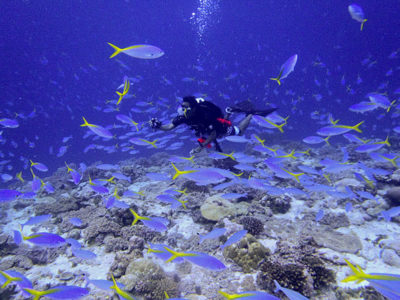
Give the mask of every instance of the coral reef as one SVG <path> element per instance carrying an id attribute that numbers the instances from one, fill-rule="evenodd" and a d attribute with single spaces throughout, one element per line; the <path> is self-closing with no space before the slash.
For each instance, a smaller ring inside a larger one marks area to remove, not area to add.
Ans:
<path id="1" fill-rule="evenodd" d="M 315 249 L 312 245 L 313 243 L 312 239 L 308 239 L 302 244 L 295 246 L 291 244 L 281 243 L 278 246 L 280 250 L 277 254 L 267 258 L 260 266 L 260 272 L 257 277 L 257 284 L 264 289 L 272 291 L 275 286 L 273 280 L 277 280 L 281 286 L 289 288 L 299 292 L 305 296 L 309 297 L 335 281 L 335 276 L 333 271 L 325 267 L 323 260 L 319 256 Z"/>
<path id="2" fill-rule="evenodd" d="M 161 300 L 165 298 L 164 292 L 167 292 L 169 296 L 174 297 L 178 295 L 178 285 L 179 277 L 167 275 L 159 265 L 150 260 L 142 258 L 133 261 L 127 266 L 125 275 L 121 278 L 121 282 L 126 285 L 126 289 L 134 294 L 138 294 L 142 296 L 147 300 Z"/>
<path id="3" fill-rule="evenodd" d="M 254 236 L 255 236 L 263 232 L 264 228 L 264 226 L 262 222 L 258 219 L 254 217 L 245 216 L 240 219 L 240 222 L 248 232 L 250 234 Z"/>
<path id="4" fill-rule="evenodd" d="M 256 238 L 249 234 L 247 234 L 241 241 L 235 244 L 224 249 L 224 257 L 231 259 L 242 268 L 244 273 L 249 273 L 257 269 L 259 263 L 264 259 L 270 255 L 270 251 L 259 243 Z"/>
<path id="5" fill-rule="evenodd" d="M 268 197 L 267 200 L 267 204 L 274 214 L 285 214 L 290 210 L 291 204 L 290 205 L 291 200 L 290 197 L 286 196 L 281 196 L 277 197 Z"/>

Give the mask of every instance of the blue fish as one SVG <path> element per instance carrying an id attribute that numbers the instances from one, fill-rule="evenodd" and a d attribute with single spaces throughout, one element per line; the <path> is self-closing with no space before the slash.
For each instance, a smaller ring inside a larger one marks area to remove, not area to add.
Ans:
<path id="1" fill-rule="evenodd" d="M 305 138 L 303 138 L 303 142 L 307 144 L 318 144 L 322 143 L 326 141 L 327 140 L 323 138 L 318 136 L 309 136 Z"/>
<path id="2" fill-rule="evenodd" d="M 39 299 L 41 296 L 45 296 L 46 298 L 55 299 L 79 299 L 89 294 L 89 292 L 86 288 L 82 288 L 77 286 L 57 286 L 44 291 L 39 291 L 28 288 L 23 289 L 32 295 L 35 296 L 35 299 Z"/>
<path id="3" fill-rule="evenodd" d="M 382 217 L 388 222 L 390 222 L 391 218 L 400 215 L 400 206 L 396 206 L 398 207 L 393 207 L 386 211 L 382 211 L 381 213 L 381 217 Z"/>
<path id="4" fill-rule="evenodd" d="M 134 217 L 134 219 L 131 226 L 135 225 L 139 220 L 146 226 L 153 230 L 160 232 L 167 230 L 167 226 L 169 222 L 167 219 L 159 217 L 149 217 L 139 216 L 134 210 L 130 208 L 130 210 Z"/>
<path id="5" fill-rule="evenodd" d="M 76 217 L 71 217 L 70 219 L 69 217 L 69 222 L 73 225 L 78 227 L 82 226 L 83 223 L 81 219 Z"/>
<path id="6" fill-rule="evenodd" d="M 275 286 L 276 284 L 276 288 L 274 291 L 276 294 L 278 291 L 282 291 L 290 300 L 308 300 L 308 298 L 300 294 L 300 293 L 288 288 L 285 288 L 281 286 L 280 285 L 276 280 L 274 280 Z"/>
<path id="7" fill-rule="evenodd" d="M 224 264 L 220 261 L 214 257 L 211 256 L 205 253 L 191 251 L 187 252 L 178 252 L 171 249 L 167 247 L 164 249 L 173 255 L 165 262 L 169 262 L 173 261 L 178 258 L 182 258 L 202 267 L 206 268 L 211 270 L 220 271 L 226 268 Z"/>
<path id="8" fill-rule="evenodd" d="M 7 270 L 5 271 L 0 271 L 0 280 L 1 288 L 5 288 L 6 287 L 11 283 L 15 283 L 26 297 L 30 295 L 30 294 L 23 289 L 28 288 L 32 288 L 32 284 L 31 281 L 22 274 L 16 271 L 11 270 Z"/>
<path id="9" fill-rule="evenodd" d="M 149 242 L 148 245 L 148 249 L 147 253 L 152 253 L 156 255 L 159 258 L 165 261 L 170 259 L 172 257 L 172 253 L 168 252 L 166 249 L 168 246 L 164 244 L 153 244 Z M 178 257 L 174 259 L 175 264 L 176 263 L 180 263 L 184 261 L 185 260 L 181 257 Z"/>
<path id="10" fill-rule="evenodd" d="M 74 256 L 82 259 L 87 260 L 95 259 L 97 256 L 96 254 L 88 250 L 86 250 L 78 248 L 72 247 L 71 251 Z"/>
<path id="11" fill-rule="evenodd" d="M 279 300 L 279 298 L 265 292 L 255 291 L 246 291 L 235 294 L 229 294 L 220 290 L 221 291 L 217 291 L 227 299 L 234 299 L 253 300 Z"/>
<path id="12" fill-rule="evenodd" d="M 110 289 L 113 285 L 113 281 L 105 280 L 97 280 L 87 279 L 88 284 L 92 284 L 98 288 L 106 291 L 110 290 Z M 121 283 L 117 283 L 117 285 L 120 289 L 124 289 L 125 287 L 126 286 Z"/>
<path id="13" fill-rule="evenodd" d="M 130 206 L 124 202 L 119 200 L 115 200 L 113 206 L 114 207 L 122 209 L 128 209 Z"/>
<path id="14" fill-rule="evenodd" d="M 50 248 L 63 246 L 66 242 L 65 239 L 58 235 L 46 232 L 41 232 L 35 233 L 29 236 L 23 236 L 21 232 L 19 231 L 14 230 L 14 242 L 18 245 L 23 241 L 25 240 L 30 242 L 36 245 Z"/>
<path id="15" fill-rule="evenodd" d="M 109 193 L 109 191 L 106 187 L 99 185 L 91 185 L 89 186 L 93 189 L 92 190 L 100 194 L 105 194 Z"/>
<path id="16" fill-rule="evenodd" d="M 348 265 L 352 270 L 354 274 L 349 276 L 342 280 L 342 282 L 347 282 L 356 281 L 359 283 L 365 280 L 369 282 L 371 286 L 377 290 L 380 293 L 389 299 L 400 299 L 400 275 L 396 274 L 378 273 L 373 273 L 369 274 L 364 272 L 358 264 L 355 268 L 349 261 L 345 259 L 345 260 Z"/>
<path id="17" fill-rule="evenodd" d="M 363 9 L 358 5 L 353 3 L 348 6 L 348 10 L 352 18 L 353 19 L 361 23 L 360 31 L 364 30 L 363 29 L 364 24 L 367 20 L 364 15 Z"/>
<path id="18" fill-rule="evenodd" d="M 52 217 L 51 213 L 46 215 L 43 215 L 31 217 L 29 220 L 22 224 L 21 225 L 22 230 L 24 226 L 31 225 L 37 225 L 35 224 L 43 223 L 51 219 Z"/>
<path id="19" fill-rule="evenodd" d="M 15 200 L 20 196 L 22 195 L 22 193 L 15 190 L 0 189 L 0 203 L 3 203 Z"/>
<path id="20" fill-rule="evenodd" d="M 287 77 L 290 73 L 294 71 L 294 68 L 297 62 L 298 56 L 297 54 L 296 54 L 292 56 L 281 66 L 280 71 L 277 77 L 275 78 L 269 78 L 272 80 L 277 81 L 278 84 L 281 85 L 281 80 Z"/>
<path id="21" fill-rule="evenodd" d="M 246 197 L 247 195 L 247 193 L 226 193 L 220 196 L 223 198 L 229 200 L 237 199 L 239 198 Z"/>
<path id="22" fill-rule="evenodd" d="M 205 240 L 208 239 L 215 239 L 225 234 L 226 230 L 225 228 L 215 228 L 210 232 L 205 235 L 201 236 L 200 237 L 199 245 L 200 244 Z"/>
<path id="23" fill-rule="evenodd" d="M 72 238 L 67 238 L 65 239 L 66 243 L 68 243 L 70 245 L 72 249 L 80 249 L 82 247 L 80 243 L 76 240 Z"/>
<path id="24" fill-rule="evenodd" d="M 184 258 L 192 263 L 210 270 L 220 271 L 226 268 L 224 264 L 216 258 L 207 254 L 199 252 L 190 251 L 184 253 L 189 254 L 195 254 L 192 256 L 193 255 L 184 256 Z"/>
<path id="25" fill-rule="evenodd" d="M 239 241 L 247 234 L 247 230 L 240 230 L 229 237 L 227 241 L 222 245 L 219 247 L 223 250 L 226 247 L 231 245 Z"/>

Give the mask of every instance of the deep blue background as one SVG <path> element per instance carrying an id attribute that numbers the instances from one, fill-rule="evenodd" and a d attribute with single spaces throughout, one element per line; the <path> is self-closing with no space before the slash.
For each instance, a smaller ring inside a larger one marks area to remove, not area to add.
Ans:
<path id="1" fill-rule="evenodd" d="M 176 97 L 194 93 L 205 93 L 221 107 L 250 98 L 260 108 L 269 102 L 277 105 L 282 116 L 290 115 L 288 128 L 282 138 L 300 139 L 314 133 L 322 125 L 310 118 L 310 112 L 317 111 L 321 114 L 331 113 L 344 124 L 351 125 L 366 119 L 363 136 L 383 138 L 398 120 L 389 116 L 379 117 L 383 110 L 365 115 L 356 114 L 347 110 L 350 105 L 365 100 L 368 92 L 386 92 L 391 100 L 396 99 L 395 90 L 400 87 L 399 72 L 399 55 L 388 56 L 400 47 L 400 2 L 395 0 L 379 1 L 359 1 L 368 19 L 361 33 L 359 23 L 352 19 L 347 11 L 348 1 L 318 1 L 318 5 L 302 1 L 241 1 L 237 0 L 221 1 L 160 0 L 130 1 L 40 1 L 1 1 L 0 6 L 0 104 L 0 117 L 14 118 L 16 113 L 27 115 L 36 112 L 32 118 L 19 118 L 20 127 L 15 129 L 3 128 L 2 160 L 10 159 L 13 170 L 2 170 L 13 175 L 21 169 L 20 156 L 46 163 L 53 169 L 62 165 L 64 160 L 71 162 L 115 161 L 130 156 L 125 154 L 106 155 L 100 151 L 85 153 L 81 152 L 91 141 L 82 137 L 87 130 L 79 126 L 83 115 L 92 123 L 104 125 L 116 124 L 115 113 L 105 113 L 94 108 L 106 106 L 106 100 L 115 99 L 115 90 L 122 82 L 125 75 L 130 77 L 141 76 L 142 80 L 130 87 L 136 98 L 124 100 L 119 113 L 128 114 L 135 101 L 153 101 L 156 105 L 159 97 L 169 99 L 172 113 L 176 110 Z M 107 41 L 122 47 L 138 44 L 151 44 L 165 50 L 165 56 L 155 60 L 140 60 L 121 54 L 112 59 L 108 58 L 113 51 Z M 296 52 L 299 56 L 295 71 L 279 86 L 268 77 L 276 77 L 283 62 Z M 49 147 L 53 145 L 55 153 L 62 144 L 62 137 L 73 135 L 66 155 L 62 159 L 49 154 Z M 140 114 L 133 116 L 136 121 L 145 121 L 154 115 Z M 206 25 L 200 39 L 198 25 L 200 21 Z M 183 77 L 195 77 L 195 82 L 182 82 Z M 162 84 L 163 76 L 171 81 L 172 85 Z M 315 101 L 315 93 L 324 96 L 320 102 Z M 205 71 L 197 71 L 192 65 L 201 66 Z M 224 80 L 231 74 L 237 75 L 233 80 Z M 316 61 L 322 62 L 326 67 L 315 66 Z M 221 93 L 229 96 L 231 100 L 223 100 Z M 199 84 L 200 79 L 207 81 L 209 85 Z M 353 88 L 354 93 L 349 93 L 345 87 Z M 122 67 L 117 61 L 123 62 L 129 69 Z M 392 76 L 384 75 L 392 68 Z M 362 83 L 356 83 L 358 77 L 362 78 Z M 203 11 L 205 18 L 199 20 Z M 28 142 L 35 142 L 30 148 Z M 112 141 L 103 144 L 113 145 Z M 367 58 L 367 64 L 361 64 Z"/>

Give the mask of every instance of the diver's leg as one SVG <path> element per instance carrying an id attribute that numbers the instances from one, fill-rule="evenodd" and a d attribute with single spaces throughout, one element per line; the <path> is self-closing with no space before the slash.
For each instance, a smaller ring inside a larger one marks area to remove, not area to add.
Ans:
<path id="1" fill-rule="evenodd" d="M 239 135 L 243 135 L 244 132 L 247 128 L 251 120 L 253 115 L 251 114 L 248 115 L 240 122 L 239 127 L 240 132 Z"/>

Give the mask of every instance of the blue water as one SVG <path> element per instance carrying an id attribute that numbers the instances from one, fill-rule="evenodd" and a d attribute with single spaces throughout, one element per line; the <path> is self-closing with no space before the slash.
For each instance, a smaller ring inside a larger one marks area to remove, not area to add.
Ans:
<path id="1" fill-rule="evenodd" d="M 395 135 L 391 129 L 399 123 L 395 107 L 388 115 L 381 110 L 361 115 L 348 110 L 348 106 L 367 99 L 365 95 L 370 92 L 386 93 L 391 101 L 399 97 L 394 93 L 400 86 L 399 42 L 400 36 L 399 1 L 359 1 L 368 20 L 360 32 L 360 24 L 351 18 L 347 10 L 348 1 L 318 1 L 317 5 L 302 1 L 165 1 L 148 0 L 144 1 L 1 1 L 0 6 L 0 60 L 0 118 L 17 118 L 20 124 L 18 128 L 2 128 L 1 160 L 11 160 L 0 171 L 13 175 L 27 167 L 27 158 L 44 163 L 54 170 L 66 161 L 70 163 L 114 162 L 132 157 L 126 152 L 116 151 L 110 155 L 101 150 L 83 151 L 93 141 L 82 138 L 89 129 L 80 127 L 83 115 L 92 123 L 104 126 L 116 124 L 123 125 L 114 118 L 117 113 L 128 114 L 137 101 L 153 102 L 155 109 L 150 113 L 133 113 L 132 118 L 137 122 L 144 122 L 155 116 L 162 117 L 166 123 L 165 108 L 157 105 L 162 97 L 169 103 L 168 117 L 172 117 L 177 107 L 177 98 L 196 93 L 202 93 L 223 108 L 235 102 L 249 99 L 257 106 L 262 108 L 271 103 L 279 107 L 278 113 L 283 117 L 290 116 L 284 134 L 274 133 L 274 141 L 291 139 L 300 141 L 321 127 L 320 120 L 311 118 L 311 113 L 317 111 L 323 120 L 330 113 L 343 124 L 353 125 L 363 120 L 363 137 L 385 139 L 387 134 Z M 165 55 L 155 60 L 141 60 L 122 54 L 109 60 L 113 51 L 107 42 L 123 47 L 138 44 L 152 44 L 164 50 Z M 116 99 L 115 91 L 123 82 L 124 75 L 137 78 L 130 89 L 137 97 L 123 100 L 119 112 L 104 112 L 107 100 Z M 293 54 L 298 54 L 298 61 L 294 71 L 279 86 L 268 78 L 277 76 L 281 65 Z M 185 145 L 177 151 L 188 157 L 188 150 L 196 146 L 195 141 L 185 141 Z M 110 129 L 117 137 L 129 131 L 128 128 Z M 68 145 L 67 153 L 61 157 L 55 156 L 62 145 Z M 96 144 L 114 146 L 119 140 L 104 141 L 98 140 Z M 149 155 L 149 150 L 140 150 L 134 158 Z M 72 136 L 71 140 L 63 144 L 62 138 Z M 168 142 L 179 141 L 179 134 Z M 189 82 L 181 81 L 186 77 L 195 79 Z M 258 135 L 263 136 L 263 128 L 258 128 Z M 28 176 L 29 172 L 26 168 L 23 176 Z M 339 136 L 337 143 L 344 142 Z M 316 101 L 317 94 L 323 97 Z M 172 83 L 166 84 L 164 78 Z"/>

